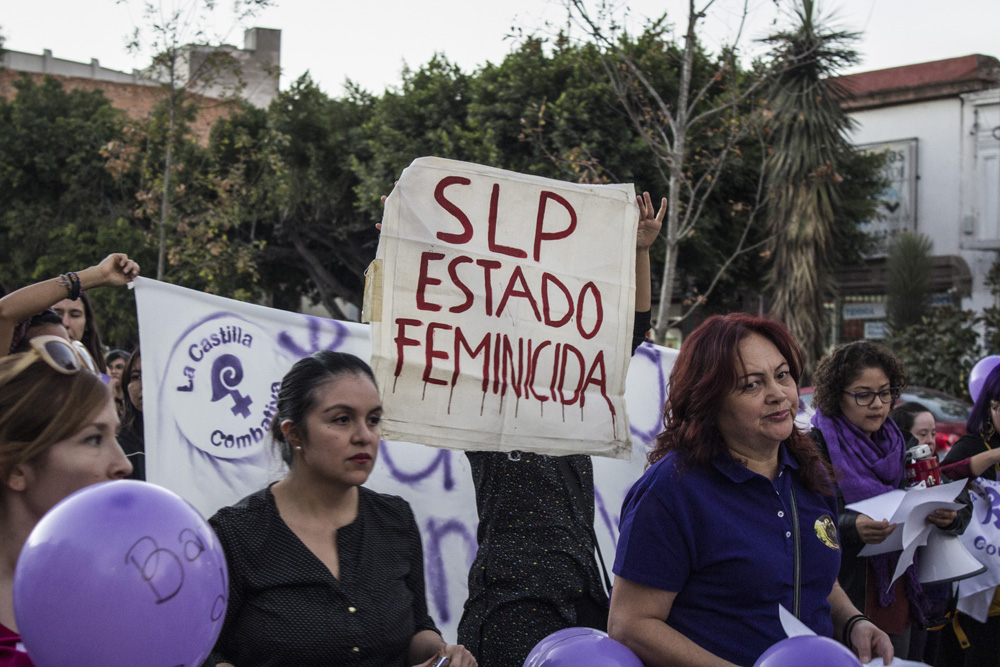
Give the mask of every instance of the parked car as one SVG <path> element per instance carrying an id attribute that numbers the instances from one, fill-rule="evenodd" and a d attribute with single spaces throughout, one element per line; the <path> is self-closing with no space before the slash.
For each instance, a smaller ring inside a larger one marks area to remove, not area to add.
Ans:
<path id="1" fill-rule="evenodd" d="M 966 432 L 966 424 L 973 406 L 965 401 L 944 392 L 921 386 L 909 386 L 902 392 L 899 402 L 917 402 L 925 406 L 934 416 L 936 424 L 936 435 L 935 442 L 938 455 L 943 457 L 954 443 Z M 814 411 L 812 407 L 813 387 L 804 387 L 799 390 L 800 402 L 800 409 L 797 422 L 801 426 L 809 420 Z"/>

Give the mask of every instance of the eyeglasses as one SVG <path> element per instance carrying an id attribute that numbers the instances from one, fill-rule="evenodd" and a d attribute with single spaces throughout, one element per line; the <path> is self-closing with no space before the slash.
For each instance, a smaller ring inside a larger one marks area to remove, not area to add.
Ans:
<path id="1" fill-rule="evenodd" d="M 893 387 L 876 392 L 867 391 L 861 392 L 842 391 L 844 393 L 854 397 L 857 406 L 866 407 L 873 404 L 876 396 L 880 399 L 881 403 L 887 404 L 899 397 L 902 388 Z"/>
<path id="2" fill-rule="evenodd" d="M 75 374 L 84 369 L 97 373 L 96 364 L 84 345 L 78 341 L 71 342 L 58 336 L 45 335 L 33 338 L 29 342 L 33 351 L 54 370 L 67 375 Z"/>

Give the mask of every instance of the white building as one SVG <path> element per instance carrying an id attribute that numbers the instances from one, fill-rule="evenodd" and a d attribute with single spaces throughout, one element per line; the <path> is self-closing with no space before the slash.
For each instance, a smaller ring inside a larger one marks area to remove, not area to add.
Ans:
<path id="1" fill-rule="evenodd" d="M 1000 250 L 1000 60 L 979 54 L 964 57 L 850 75 L 836 79 L 852 96 L 843 105 L 858 125 L 851 138 L 856 145 L 889 153 L 886 167 L 891 183 L 882 206 L 883 219 L 871 224 L 871 231 L 886 242 L 901 231 L 923 232 L 933 243 L 934 266 L 932 285 L 937 303 L 961 300 L 961 307 L 978 311 L 995 303 L 984 281 Z M 845 267 L 838 272 L 843 302 L 838 314 L 841 330 L 837 338 L 878 337 L 884 315 L 885 283 L 885 244 L 861 267 Z"/>

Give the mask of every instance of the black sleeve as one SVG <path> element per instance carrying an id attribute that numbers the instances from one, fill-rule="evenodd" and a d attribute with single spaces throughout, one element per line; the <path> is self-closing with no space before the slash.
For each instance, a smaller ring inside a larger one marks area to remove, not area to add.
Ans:
<path id="1" fill-rule="evenodd" d="M 216 643 L 202 667 L 214 667 L 220 663 L 235 664 L 233 659 L 234 625 L 243 601 L 243 592 L 242 561 L 240 557 L 239 549 L 233 547 L 231 527 L 226 515 L 230 508 L 225 508 L 208 520 L 220 541 L 227 563 L 229 582 L 229 589 L 226 614 L 224 624 Z"/>
<path id="2" fill-rule="evenodd" d="M 405 504 L 406 517 L 405 536 L 411 566 L 406 579 L 406 585 L 410 590 L 413 597 L 413 613 L 415 632 L 418 633 L 424 630 L 430 630 L 441 634 L 428 612 L 425 588 L 425 576 L 421 538 L 415 518 L 409 505 Z"/>
<path id="3" fill-rule="evenodd" d="M 649 311 L 636 311 L 634 317 L 632 344 L 631 354 L 634 355 L 639 346 L 644 342 L 647 333 L 651 325 L 651 310 Z"/>
<path id="4" fill-rule="evenodd" d="M 981 438 L 978 434 L 971 434 L 967 433 L 961 437 L 951 448 L 943 460 L 943 464 L 951 464 L 971 457 L 986 450 Z"/>

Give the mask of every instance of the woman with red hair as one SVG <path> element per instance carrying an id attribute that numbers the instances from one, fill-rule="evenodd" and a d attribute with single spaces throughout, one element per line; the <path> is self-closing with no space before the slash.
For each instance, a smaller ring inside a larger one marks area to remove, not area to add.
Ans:
<path id="1" fill-rule="evenodd" d="M 671 374 L 663 428 L 649 457 L 650 466 L 626 497 L 622 513 L 608 633 L 628 646 L 647 664 L 752 665 L 765 650 L 787 636 L 778 617 L 781 604 L 819 635 L 839 638 L 866 663 L 876 654 L 890 662 L 893 654 L 889 639 L 859 612 L 836 582 L 841 557 L 836 525 L 837 508 L 829 469 L 810 440 L 794 424 L 798 406 L 797 384 L 802 370 L 801 351 L 786 328 L 776 321 L 740 314 L 711 317 L 685 340 Z"/>

